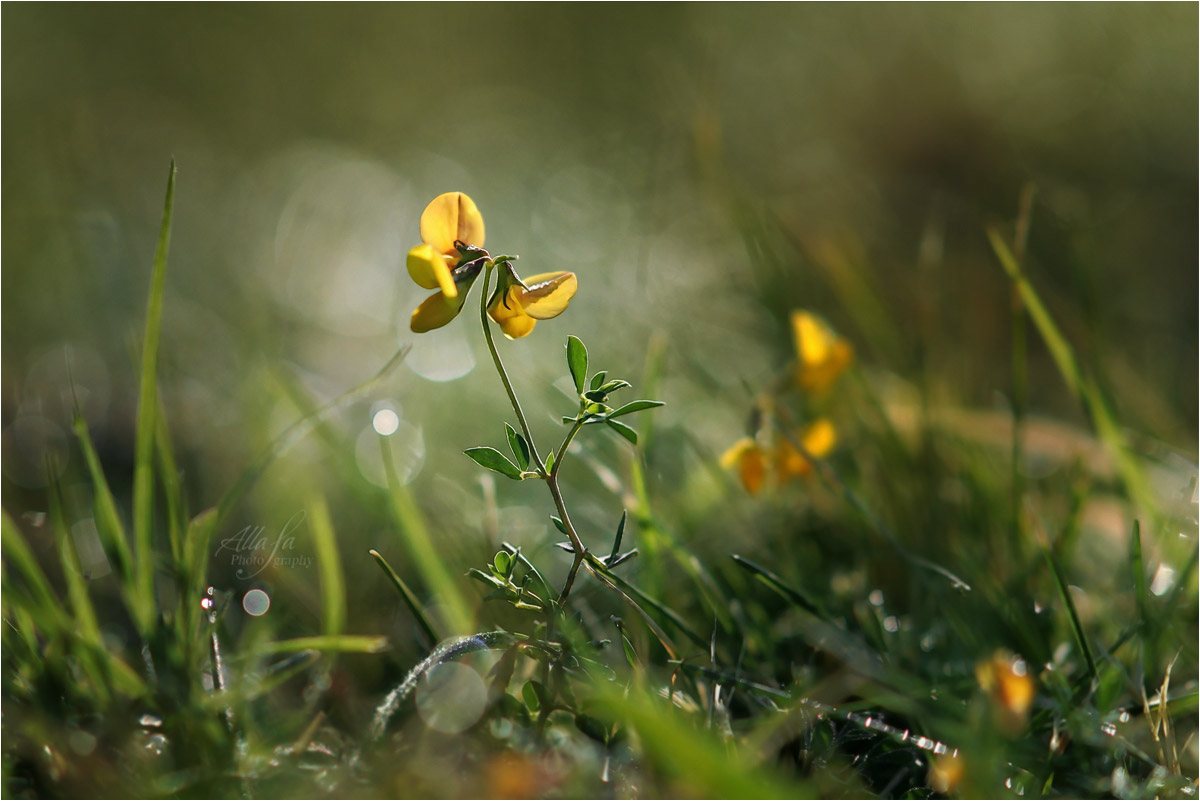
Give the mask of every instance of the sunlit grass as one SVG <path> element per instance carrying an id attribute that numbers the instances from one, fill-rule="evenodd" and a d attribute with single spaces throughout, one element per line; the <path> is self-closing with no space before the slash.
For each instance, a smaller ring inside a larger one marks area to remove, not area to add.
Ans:
<path id="1" fill-rule="evenodd" d="M 791 447 L 806 468 L 756 490 L 682 433 L 707 404 L 689 402 L 671 425 L 651 421 L 571 452 L 567 436 L 548 475 L 571 454 L 572 491 L 606 510 L 623 505 L 604 528 L 564 523 L 562 505 L 484 481 L 488 518 L 451 537 L 457 516 L 402 481 L 380 434 L 387 489 L 370 484 L 347 458 L 354 438 L 325 423 L 373 390 L 405 356 L 403 349 L 363 384 L 322 405 L 293 385 L 289 399 L 300 414 L 193 516 L 157 391 L 159 334 L 173 319 L 163 294 L 175 190 L 173 165 L 153 267 L 141 365 L 131 498 L 118 498 L 82 415 L 74 423 L 83 466 L 69 479 L 88 482 L 97 533 L 113 572 L 92 582 L 82 570 L 60 480 L 48 489 L 46 520 L 10 508 L 4 512 L 4 790 L 8 796 L 502 796 L 929 797 L 937 792 L 984 797 L 1190 797 L 1195 795 L 1197 682 L 1195 479 L 1175 472 L 1155 483 L 1098 381 L 1081 366 L 1000 227 L 987 231 L 998 265 L 1095 431 L 1049 429 L 1048 438 L 1099 447 L 1112 461 L 1109 473 L 1073 446 L 1048 469 L 1026 472 L 1032 422 L 1023 409 L 972 415 L 918 391 L 916 413 L 905 416 L 880 374 L 887 366 L 860 359 L 820 400 L 772 392 L 766 429 L 762 388 L 745 393 L 752 437 Z M 305 511 L 316 568 L 307 574 L 276 568 L 271 603 L 293 605 L 286 615 L 243 609 L 242 586 L 213 580 L 213 551 L 238 505 L 258 492 Z M 840 262 L 829 267 L 834 290 L 878 354 L 902 334 L 869 279 Z M 568 598 L 548 538 L 517 547 L 498 519 L 515 498 L 558 527 L 583 570 Z M 262 486 L 301 442 L 312 440 L 343 486 Z M 836 418 L 838 441 L 827 453 L 810 453 L 788 415 L 816 413 Z M 639 392 L 674 403 L 662 378 L 671 331 L 647 351 Z M 580 393 L 588 392 L 588 350 L 572 336 L 560 369 Z M 515 460 L 516 478 L 531 465 L 521 433 L 504 429 Z M 387 617 L 361 605 L 365 596 L 395 603 L 390 631 L 373 630 Z M 757 236 L 782 236 L 765 215 L 743 221 Z M 1014 337 L 1014 384 L 1022 384 L 1025 342 Z M 463 457 L 461 484 L 470 485 L 479 471 Z M 995 417 L 1009 425 L 998 441 L 986 424 Z M 466 443 L 440 439 L 429 446 L 462 452 Z M 496 389 L 496 415 L 507 414 L 509 398 Z M 788 259 L 782 248 L 760 258 Z"/>

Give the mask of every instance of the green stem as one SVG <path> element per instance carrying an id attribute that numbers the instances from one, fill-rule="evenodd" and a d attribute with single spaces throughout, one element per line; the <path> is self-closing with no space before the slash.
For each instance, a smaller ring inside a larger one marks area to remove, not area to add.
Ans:
<path id="1" fill-rule="evenodd" d="M 494 264 L 489 261 L 486 266 L 480 305 L 480 317 L 486 341 L 496 369 L 504 386 L 530 449 L 530 453 L 538 472 L 544 479 L 547 475 L 547 471 L 537 451 L 535 443 L 525 416 L 495 345 L 492 333 L 488 324 L 487 307 L 491 276 Z"/>
<path id="2" fill-rule="evenodd" d="M 555 461 L 550 473 L 550 478 L 555 478 L 559 470 L 566 452 L 570 444 L 578 432 L 584 424 L 584 420 L 580 419 L 573 426 L 562 443 L 555 457 Z"/>
<path id="3" fill-rule="evenodd" d="M 498 374 L 504 386 L 530 449 L 530 455 L 540 477 L 546 480 L 558 513 L 574 549 L 574 561 L 558 601 L 561 606 L 569 594 L 584 558 L 586 550 L 571 521 L 557 481 L 557 474 L 567 448 L 583 423 L 578 421 L 564 440 L 551 471 L 547 471 L 538 453 L 530 428 L 495 345 L 493 336 L 488 322 L 487 309 L 488 293 L 493 264 L 487 263 L 480 306 L 480 317 L 486 341 Z"/>

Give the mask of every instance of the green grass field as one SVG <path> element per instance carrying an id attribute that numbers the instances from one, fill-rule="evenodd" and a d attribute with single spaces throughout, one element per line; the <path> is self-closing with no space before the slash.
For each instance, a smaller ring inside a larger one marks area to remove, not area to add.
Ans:
<path id="1" fill-rule="evenodd" d="M 1195 798 L 1198 788 L 1195 7 L 1092 8 L 1089 28 L 1069 8 L 821 10 L 678 6 L 630 9 L 420 6 L 345 18 L 329 9 L 113 10 L 5 7 L 4 354 L 2 788 L 4 797 L 1001 798 Z M 466 45 L 435 87 L 415 75 L 441 51 L 419 35 L 442 16 L 506 40 L 514 55 L 489 75 L 488 53 Z M 292 83 L 258 106 L 272 70 L 310 80 L 312 117 L 290 117 Z M 440 239 L 421 210 L 439 194 L 461 189 L 479 204 L 454 198 Z M 116 142 L 177 155 L 145 164 Z M 409 317 L 422 302 L 427 316 L 437 329 L 412 333 Z M 40 93 L 7 76 L 37 73 Z"/>

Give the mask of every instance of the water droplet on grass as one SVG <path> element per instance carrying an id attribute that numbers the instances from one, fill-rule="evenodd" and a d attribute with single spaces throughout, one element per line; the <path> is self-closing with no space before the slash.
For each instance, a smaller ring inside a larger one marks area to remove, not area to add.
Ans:
<path id="1" fill-rule="evenodd" d="M 245 612 L 250 615 L 256 617 L 264 615 L 270 608 L 271 599 L 267 593 L 260 589 L 251 589 L 243 597 L 242 605 Z"/>

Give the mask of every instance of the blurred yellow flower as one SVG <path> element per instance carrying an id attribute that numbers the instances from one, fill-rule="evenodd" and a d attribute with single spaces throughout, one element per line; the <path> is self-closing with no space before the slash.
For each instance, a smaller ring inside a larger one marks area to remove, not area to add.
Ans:
<path id="1" fill-rule="evenodd" d="M 761 490 L 766 480 L 767 464 L 765 453 L 755 440 L 749 437 L 742 437 L 722 455 L 720 462 L 724 469 L 738 469 L 740 479 L 746 490 L 752 495 L 757 495 Z"/>
<path id="2" fill-rule="evenodd" d="M 1035 695 L 1035 685 L 1033 679 L 1028 675 L 1027 666 L 1023 659 L 1003 651 L 998 651 L 990 658 L 979 662 L 976 666 L 976 677 L 982 689 L 988 694 L 993 706 L 999 728 L 1008 735 L 1018 735 L 1025 727 Z"/>
<path id="3" fill-rule="evenodd" d="M 721 465 L 726 469 L 736 469 L 744 487 L 751 495 L 757 495 L 770 479 L 781 485 L 794 478 L 806 476 L 812 472 L 814 466 L 789 437 L 779 437 L 772 448 L 765 448 L 755 439 L 743 436 L 721 456 Z M 829 420 L 822 418 L 792 436 L 812 458 L 822 458 L 833 450 L 837 441 L 836 430 Z"/>
<path id="4" fill-rule="evenodd" d="M 795 376 L 796 385 L 801 389 L 817 395 L 824 393 L 853 360 L 853 348 L 848 342 L 841 338 L 822 320 L 808 311 L 797 310 L 792 313 L 791 318 L 795 348 L 797 356 Z"/>
<path id="5" fill-rule="evenodd" d="M 420 233 L 424 243 L 409 250 L 406 263 L 410 277 L 421 287 L 440 290 L 415 309 L 410 322 L 411 331 L 422 333 L 443 326 L 452 320 L 461 310 L 466 294 L 479 272 L 481 264 L 473 261 L 463 265 L 459 244 L 482 247 L 485 236 L 484 222 L 474 202 L 463 192 L 450 192 L 437 196 L 425 209 L 420 218 Z"/>
<path id="6" fill-rule="evenodd" d="M 930 763 L 927 780 L 930 787 L 938 793 L 945 795 L 951 794 L 961 782 L 965 773 L 965 766 L 962 759 L 956 755 L 942 754 Z"/>
<path id="7" fill-rule="evenodd" d="M 505 335 L 511 339 L 523 337 L 531 332 L 537 320 L 551 319 L 562 313 L 577 290 L 578 282 L 574 273 L 560 271 L 531 276 L 523 281 L 507 279 L 502 272 L 499 284 L 488 305 L 488 315 L 498 324 Z"/>

